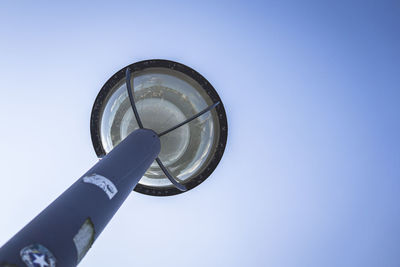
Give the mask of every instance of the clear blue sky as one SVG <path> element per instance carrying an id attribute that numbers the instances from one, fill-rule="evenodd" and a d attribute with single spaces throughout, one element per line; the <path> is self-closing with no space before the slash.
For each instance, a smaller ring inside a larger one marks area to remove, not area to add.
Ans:
<path id="1" fill-rule="evenodd" d="M 0 1 L 0 177 L 2 192 L 0 196 L 0 244 L 5 242 L 97 161 L 90 139 L 89 125 L 91 108 L 99 89 L 111 75 L 124 66 L 143 59 L 160 58 L 178 61 L 199 71 L 214 85 L 224 102 L 229 122 L 228 146 L 221 164 L 208 180 L 192 191 L 175 197 L 156 198 L 133 193 L 79 266 L 194 266 L 345 267 L 399 267 L 400 260 L 400 1 L 94 1 L 88 4 L 81 1 Z"/>

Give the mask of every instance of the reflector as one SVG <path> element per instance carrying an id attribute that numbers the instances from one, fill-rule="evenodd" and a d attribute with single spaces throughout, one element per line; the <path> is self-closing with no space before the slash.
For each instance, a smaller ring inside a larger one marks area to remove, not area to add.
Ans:
<path id="1" fill-rule="evenodd" d="M 181 190 L 193 188 L 205 180 L 213 171 L 219 162 L 225 149 L 227 134 L 227 123 L 225 111 L 221 100 L 212 85 L 202 76 L 192 69 L 180 63 L 164 60 L 148 60 L 135 63 L 120 70 L 108 80 L 99 93 L 93 106 L 91 118 L 91 134 L 94 147 L 98 156 L 102 157 L 109 152 L 133 131 L 142 127 L 155 131 L 160 136 L 161 150 L 159 157 L 149 168 L 134 190 L 145 194 L 161 196 L 179 194 Z M 173 177 L 168 178 L 166 173 Z M 132 106 L 130 101 L 135 101 Z M 137 111 L 137 117 L 135 113 L 135 107 Z"/>

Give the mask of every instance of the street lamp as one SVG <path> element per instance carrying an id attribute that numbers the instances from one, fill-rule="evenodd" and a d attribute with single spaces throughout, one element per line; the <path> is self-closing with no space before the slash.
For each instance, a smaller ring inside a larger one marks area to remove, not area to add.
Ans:
<path id="1" fill-rule="evenodd" d="M 133 189 L 138 192 L 156 196 L 166 196 L 178 194 L 194 188 L 208 178 L 218 164 L 224 152 L 227 136 L 227 122 L 224 108 L 220 98 L 210 83 L 202 76 L 192 69 L 179 63 L 165 60 L 147 60 L 132 64 L 120 70 L 109 79 L 100 91 L 93 106 L 90 123 L 92 140 L 96 154 L 101 159 L 95 165 L 0 249 L 0 266 L 5 267 L 17 266 L 38 267 L 70 267 L 78 264 Z"/>

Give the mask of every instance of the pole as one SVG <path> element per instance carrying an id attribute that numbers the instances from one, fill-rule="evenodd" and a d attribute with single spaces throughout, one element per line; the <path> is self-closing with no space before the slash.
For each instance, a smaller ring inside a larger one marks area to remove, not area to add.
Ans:
<path id="1" fill-rule="evenodd" d="M 139 129 L 132 133 L 96 164 L 76 182 L 3 246 L 0 250 L 0 267 L 69 267 L 76 266 L 82 259 L 103 230 L 160 152 L 160 141 L 156 133 L 151 130 Z"/>

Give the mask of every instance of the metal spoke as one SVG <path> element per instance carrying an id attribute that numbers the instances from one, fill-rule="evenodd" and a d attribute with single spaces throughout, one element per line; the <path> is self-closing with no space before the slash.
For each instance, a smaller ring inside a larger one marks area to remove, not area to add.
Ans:
<path id="1" fill-rule="evenodd" d="M 131 72 L 129 68 L 127 68 L 126 71 L 126 85 L 130 101 L 135 117 L 138 124 L 139 128 L 143 129 L 143 125 L 139 116 L 135 103 L 132 89 L 131 84 Z"/>
<path id="2" fill-rule="evenodd" d="M 177 125 L 157 135 L 160 137 L 188 123 L 214 108 L 219 104 L 221 103 L 219 101 L 210 106 L 198 113 L 193 116 L 192 117 Z"/>
<path id="3" fill-rule="evenodd" d="M 131 72 L 128 67 L 126 70 L 126 85 L 129 98 L 135 117 L 138 124 L 139 128 L 144 129 L 143 125 L 138 113 L 134 98 L 131 82 Z M 163 132 L 158 135 L 160 137 L 188 123 L 216 107 L 220 102 L 218 101 L 190 118 L 179 124 Z M 186 191 L 187 187 L 181 184 L 172 176 L 168 170 L 157 156 L 156 161 L 161 169 L 173 185 L 181 191 Z"/>
<path id="4" fill-rule="evenodd" d="M 181 191 L 186 191 L 187 189 L 184 185 L 180 184 L 175 178 L 174 179 L 167 169 L 163 164 L 159 158 L 157 156 L 156 161 L 164 173 L 173 185 Z"/>

